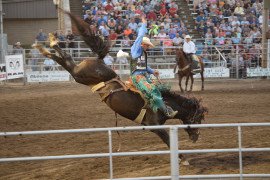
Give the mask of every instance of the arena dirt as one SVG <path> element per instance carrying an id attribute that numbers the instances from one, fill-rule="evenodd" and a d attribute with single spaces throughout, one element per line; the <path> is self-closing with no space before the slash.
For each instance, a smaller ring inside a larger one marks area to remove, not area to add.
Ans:
<path id="1" fill-rule="evenodd" d="M 0 85 L 0 131 L 22 131 L 91 128 L 111 127 L 115 126 L 114 112 L 102 103 L 98 95 L 90 92 L 89 87 L 73 83 L 49 83 L 25 85 L 9 83 Z M 209 112 L 204 123 L 249 123 L 270 122 L 270 80 L 207 80 L 204 92 L 199 91 L 200 81 L 195 82 L 195 92 L 186 95 L 204 99 L 203 104 L 209 108 Z M 13 137 L 0 137 L 0 158 L 13 157 L 46 156 L 75 154 L 108 153 L 108 139 L 106 133 L 81 133 L 79 134 L 37 135 Z M 100 179 L 109 178 L 109 158 L 104 158 L 89 159 L 36 161 L 4 163 L 0 163 L 0 179 Z M 169 155 L 156 155 L 154 156 L 130 156 L 113 158 L 114 172 L 114 178 L 153 176 L 170 176 L 170 166 Z M 238 153 L 208 153 L 206 154 L 194 154 L 186 155 L 191 165 L 180 167 L 180 173 L 186 175 L 239 173 L 239 162 Z M 180 149 L 237 148 L 237 128 L 208 128 L 201 130 L 201 135 L 197 143 L 192 143 L 185 132 L 181 130 L 179 134 Z M 167 148 L 155 134 L 146 131 L 121 132 L 122 152 L 147 150 L 167 150 Z M 243 173 L 270 173 L 270 152 L 257 152 L 255 153 L 243 153 Z M 256 148 L 270 147 L 270 134 L 269 127 L 243 127 L 243 147 Z M 136 124 L 119 116 L 119 126 L 135 126 Z M 118 144 L 117 134 L 113 133 L 113 151 L 117 152 Z M 166 124 L 179 124 L 179 120 L 170 120 Z M 178 91 L 177 82 L 173 81 L 173 89 Z"/>

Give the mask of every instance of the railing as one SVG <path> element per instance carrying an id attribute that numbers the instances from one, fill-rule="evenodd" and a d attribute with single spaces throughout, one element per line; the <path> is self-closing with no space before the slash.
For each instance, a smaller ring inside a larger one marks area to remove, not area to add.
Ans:
<path id="1" fill-rule="evenodd" d="M 32 131 L 12 132 L 0 132 L 0 136 L 12 136 L 33 135 L 56 134 L 76 133 L 97 132 L 107 132 L 108 134 L 109 147 L 108 148 L 108 153 L 86 154 L 69 155 L 49 156 L 24 157 L 6 158 L 0 158 L 0 163 L 9 162 L 25 161 L 50 160 L 69 159 L 88 158 L 109 157 L 109 176 L 111 180 L 116 178 L 113 177 L 113 157 L 127 156 L 146 155 L 153 155 L 170 154 L 171 170 L 171 176 L 140 177 L 132 178 L 124 178 L 125 180 L 129 180 L 164 179 L 168 179 L 177 180 L 183 178 L 187 179 L 198 178 L 238 178 L 242 180 L 245 177 L 259 177 L 270 178 L 270 174 L 245 174 L 243 171 L 243 161 L 242 152 L 253 152 L 270 151 L 270 147 L 268 148 L 242 148 L 242 127 L 252 127 L 265 126 L 269 127 L 270 123 L 236 123 L 234 124 L 211 124 L 189 125 L 178 125 L 148 126 L 126 127 L 104 128 L 75 129 L 63 130 Z M 179 162 L 178 155 L 181 154 L 211 153 L 224 153 L 227 152 L 239 152 L 239 174 L 226 174 L 204 175 L 179 175 Z M 238 141 L 238 148 L 222 149 L 208 149 L 186 150 L 179 150 L 178 145 L 178 129 L 195 128 L 217 128 L 219 127 L 237 127 Z M 149 151 L 127 152 L 113 152 L 112 147 L 112 131 L 122 131 L 145 130 L 152 130 L 154 129 L 169 129 L 170 133 L 170 151 Z"/>

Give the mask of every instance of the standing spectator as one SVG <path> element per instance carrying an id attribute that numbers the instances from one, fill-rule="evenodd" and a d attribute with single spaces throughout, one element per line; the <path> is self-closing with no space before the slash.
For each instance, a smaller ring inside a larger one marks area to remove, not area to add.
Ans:
<path id="1" fill-rule="evenodd" d="M 39 32 L 36 37 L 36 41 L 42 41 L 39 43 L 45 43 L 45 42 L 47 39 L 47 37 L 45 33 L 43 33 L 43 29 L 40 29 Z"/>
<path id="2" fill-rule="evenodd" d="M 71 31 L 72 30 L 68 30 L 67 33 L 66 37 L 67 47 L 70 48 L 75 48 L 75 42 L 74 44 L 75 37 Z"/>
<path id="3" fill-rule="evenodd" d="M 57 37 L 57 38 L 59 42 L 60 43 L 58 43 L 60 48 L 66 48 L 66 41 L 65 37 L 63 33 L 63 31 L 59 30 L 58 32 L 57 30 L 55 37 Z"/>
<path id="4" fill-rule="evenodd" d="M 39 59 L 41 56 L 41 55 L 38 49 L 34 48 L 32 49 L 30 49 L 29 54 L 31 58 L 31 59 L 28 60 L 28 65 L 30 65 L 32 70 L 33 71 L 37 71 L 38 67 L 37 69 L 37 64 Z M 35 43 L 31 46 L 34 47 L 36 44 Z"/>
<path id="5" fill-rule="evenodd" d="M 21 47 L 21 43 L 20 42 L 16 42 L 13 48 L 13 53 L 16 54 L 23 54 L 23 48 Z"/>
<path id="6" fill-rule="evenodd" d="M 114 58 L 108 54 L 104 57 L 104 59 L 103 60 L 106 65 L 111 66 L 112 66 L 114 62 Z"/>
<path id="7" fill-rule="evenodd" d="M 55 63 L 52 59 L 46 58 L 43 63 L 45 66 L 44 67 L 45 71 L 53 70 L 53 65 L 55 65 Z"/>

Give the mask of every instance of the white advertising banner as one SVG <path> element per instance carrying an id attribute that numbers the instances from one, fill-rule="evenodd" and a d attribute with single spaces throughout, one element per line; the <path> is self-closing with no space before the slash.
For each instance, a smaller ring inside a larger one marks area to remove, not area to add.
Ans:
<path id="1" fill-rule="evenodd" d="M 264 68 L 259 67 L 255 68 L 247 68 L 247 77 L 257 77 L 266 76 L 270 76 L 270 68 Z"/>
<path id="2" fill-rule="evenodd" d="M 6 69 L 7 79 L 11 79 L 20 78 L 24 77 L 23 58 L 23 55 L 21 54 L 19 55 L 11 55 L 5 56 L 6 65 Z"/>
<path id="3" fill-rule="evenodd" d="M 163 79 L 173 79 L 175 75 L 174 76 L 173 69 L 160 69 L 158 70 L 160 74 L 160 78 Z M 124 75 L 122 74 L 128 75 L 130 74 L 130 70 L 116 70 L 114 71 L 118 74 Z"/>
<path id="4" fill-rule="evenodd" d="M 160 69 L 158 70 L 160 74 L 160 79 L 171 79 L 175 78 L 175 73 L 174 75 L 173 69 Z"/>
<path id="5" fill-rule="evenodd" d="M 0 64 L 0 81 L 5 80 L 6 80 L 6 68 L 5 64 Z"/>
<path id="6" fill-rule="evenodd" d="M 204 71 L 204 77 L 206 78 L 217 77 L 215 78 L 220 77 L 228 77 L 230 76 L 230 72 L 229 68 L 219 67 L 215 67 L 217 68 L 205 68 Z M 201 78 L 201 76 L 199 73 L 195 75 L 194 78 Z"/>
<path id="7" fill-rule="evenodd" d="M 28 72 L 26 73 L 27 77 L 27 82 L 47 82 L 64 81 L 69 81 L 70 79 L 70 74 L 66 71 L 46 71 L 38 72 L 40 71 L 36 71 L 32 72 Z"/>

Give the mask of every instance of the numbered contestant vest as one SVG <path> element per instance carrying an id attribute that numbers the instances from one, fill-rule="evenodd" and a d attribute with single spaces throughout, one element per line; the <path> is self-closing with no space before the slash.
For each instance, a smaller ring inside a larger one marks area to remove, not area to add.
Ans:
<path id="1" fill-rule="evenodd" d="M 130 64 L 131 69 L 131 73 L 132 73 L 138 70 L 145 70 L 146 72 L 147 64 L 147 53 L 144 51 L 143 51 L 141 56 L 137 58 L 131 60 L 131 66 Z"/>

